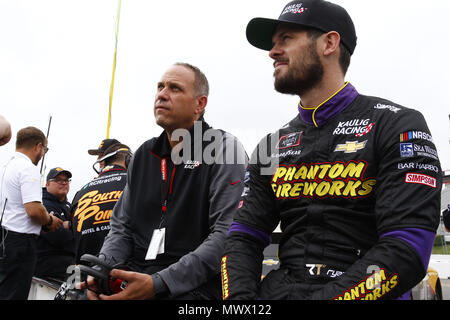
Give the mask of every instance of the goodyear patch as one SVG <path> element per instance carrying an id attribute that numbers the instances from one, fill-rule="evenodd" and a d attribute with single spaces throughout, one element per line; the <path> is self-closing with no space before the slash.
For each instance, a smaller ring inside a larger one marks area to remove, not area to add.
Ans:
<path id="1" fill-rule="evenodd" d="M 371 194 L 376 184 L 376 180 L 372 178 L 364 178 L 364 174 L 368 164 L 363 160 L 357 162 L 352 160 L 346 163 L 342 162 L 328 163 L 318 163 L 284 166 L 278 167 L 272 178 L 271 185 L 274 193 L 277 199 L 295 199 L 303 197 L 315 197 L 319 198 L 328 197 L 342 197 L 355 198 L 367 196 Z"/>

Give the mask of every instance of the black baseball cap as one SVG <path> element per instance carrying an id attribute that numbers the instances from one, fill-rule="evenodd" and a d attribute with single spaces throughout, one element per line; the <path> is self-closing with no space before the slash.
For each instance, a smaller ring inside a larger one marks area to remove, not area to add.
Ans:
<path id="1" fill-rule="evenodd" d="M 88 150 L 88 153 L 91 155 L 96 155 L 103 154 L 107 148 L 108 149 L 111 146 L 115 144 L 119 144 L 120 143 L 118 140 L 114 139 L 106 139 L 102 140 L 98 148 L 96 149 L 92 149 Z"/>
<path id="2" fill-rule="evenodd" d="M 357 39 L 354 25 L 350 16 L 344 8 L 336 4 L 322 0 L 299 0 L 290 2 L 283 9 L 278 19 L 258 18 L 253 19 L 247 24 L 246 34 L 248 41 L 255 47 L 265 50 L 271 50 L 273 46 L 272 39 L 276 26 L 281 23 L 285 23 L 314 28 L 326 32 L 335 31 L 339 33 L 343 44 L 353 55 Z"/>
<path id="3" fill-rule="evenodd" d="M 64 173 L 69 177 L 67 178 L 71 178 L 72 176 L 71 172 L 60 167 L 55 167 L 57 168 L 52 168 L 49 172 L 47 176 L 47 181 L 51 180 L 49 179 L 53 179 L 56 177 L 60 174 Z"/>

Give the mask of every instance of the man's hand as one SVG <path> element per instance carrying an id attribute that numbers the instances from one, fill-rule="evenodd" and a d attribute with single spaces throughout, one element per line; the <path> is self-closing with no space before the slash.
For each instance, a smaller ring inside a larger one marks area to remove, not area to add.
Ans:
<path id="1" fill-rule="evenodd" d="M 51 215 L 53 220 L 51 225 L 48 227 L 48 231 L 51 232 L 59 229 L 63 223 L 63 221 L 59 218 L 54 215 L 52 211 L 50 214 L 50 217 Z"/>
<path id="2" fill-rule="evenodd" d="M 109 296 L 101 294 L 97 297 L 94 292 L 88 291 L 88 298 L 92 300 L 98 299 L 105 300 L 146 300 L 154 298 L 154 291 L 153 280 L 151 276 L 147 274 L 140 273 L 128 271 L 113 269 L 110 274 L 111 277 L 116 278 L 122 279 L 128 283 L 125 289 L 119 293 Z"/>
<path id="3" fill-rule="evenodd" d="M 79 287 L 76 289 L 87 290 L 87 298 L 90 300 L 99 300 L 99 298 L 96 292 L 98 291 L 98 289 L 96 285 L 95 280 L 92 276 L 88 276 L 87 279 L 87 287 L 85 282 L 79 284 Z"/>

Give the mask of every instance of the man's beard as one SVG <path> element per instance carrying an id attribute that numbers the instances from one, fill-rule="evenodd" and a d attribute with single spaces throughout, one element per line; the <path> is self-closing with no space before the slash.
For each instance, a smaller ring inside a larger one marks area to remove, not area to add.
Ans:
<path id="1" fill-rule="evenodd" d="M 288 94 L 298 95 L 300 96 L 314 87 L 321 82 L 324 72 L 323 67 L 317 54 L 314 47 L 309 47 L 310 56 L 308 60 L 312 61 L 308 65 L 303 61 L 298 63 L 299 67 L 297 70 L 290 69 L 284 77 L 275 77 L 275 83 L 274 81 L 275 90 L 281 93 Z"/>

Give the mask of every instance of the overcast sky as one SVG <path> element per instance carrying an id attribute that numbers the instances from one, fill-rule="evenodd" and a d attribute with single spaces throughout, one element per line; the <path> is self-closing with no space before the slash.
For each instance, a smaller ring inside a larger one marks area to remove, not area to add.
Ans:
<path id="1" fill-rule="evenodd" d="M 152 110 L 157 81 L 173 62 L 188 62 L 201 68 L 209 79 L 211 90 L 205 118 L 214 127 L 223 129 L 237 136 L 250 154 L 260 139 L 269 132 L 275 131 L 297 114 L 298 97 L 278 94 L 273 88 L 273 66 L 267 52 L 252 47 L 246 40 L 245 29 L 249 20 L 256 16 L 277 18 L 287 1 L 271 0 L 199 0 L 181 1 L 122 0 L 112 122 L 110 136 L 136 149 L 147 139 L 160 134 L 161 129 L 155 125 Z M 79 188 L 96 175 L 91 167 L 96 158 L 87 154 L 88 149 L 97 147 L 106 134 L 118 0 L 0 0 L 0 113 L 12 123 L 13 137 L 10 143 L 0 148 L 0 164 L 6 162 L 14 151 L 15 132 L 31 124 L 46 132 L 49 116 L 53 117 L 49 140 L 50 150 L 45 159 L 46 173 L 51 167 L 60 166 L 71 171 L 73 176 L 69 201 Z M 448 36 L 450 0 L 434 0 L 430 1 L 404 0 L 387 1 L 335 0 L 345 7 L 353 19 L 358 37 L 358 43 L 346 78 L 363 94 L 379 96 L 422 112 L 434 138 L 443 169 L 450 170 L 450 99 L 450 65 Z"/>

